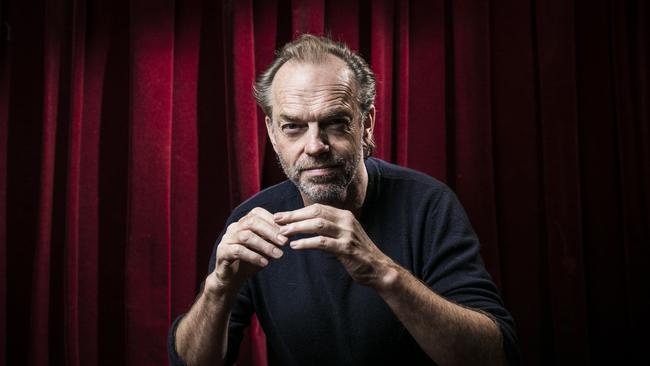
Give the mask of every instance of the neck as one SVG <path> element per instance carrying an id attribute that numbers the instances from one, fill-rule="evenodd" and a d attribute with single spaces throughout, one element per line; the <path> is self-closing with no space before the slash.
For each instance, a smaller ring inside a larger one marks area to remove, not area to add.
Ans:
<path id="1" fill-rule="evenodd" d="M 348 187 L 345 198 L 341 201 L 324 203 L 337 208 L 351 211 L 356 217 L 360 216 L 362 207 L 366 197 L 368 182 L 368 174 L 363 160 L 361 160 L 354 177 Z M 311 205 L 315 203 L 309 199 L 306 195 L 300 192 L 305 206 Z"/>

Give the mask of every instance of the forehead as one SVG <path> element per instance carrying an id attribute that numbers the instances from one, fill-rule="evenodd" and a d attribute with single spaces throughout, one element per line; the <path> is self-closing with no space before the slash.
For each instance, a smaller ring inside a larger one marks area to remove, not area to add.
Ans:
<path id="1" fill-rule="evenodd" d="M 322 62 L 317 63 L 294 61 L 289 61 L 280 68 L 274 78 L 271 89 L 273 109 L 274 114 L 286 114 L 302 118 L 312 118 L 333 108 L 354 109 L 354 90 L 355 86 L 353 74 L 343 60 L 329 54 Z"/>

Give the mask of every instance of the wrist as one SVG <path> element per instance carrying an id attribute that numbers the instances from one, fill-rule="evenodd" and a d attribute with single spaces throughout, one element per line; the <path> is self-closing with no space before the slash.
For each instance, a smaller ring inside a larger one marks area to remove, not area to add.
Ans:
<path id="1" fill-rule="evenodd" d="M 398 265 L 390 260 L 382 266 L 382 270 L 380 274 L 377 278 L 376 283 L 372 286 L 380 293 L 385 293 L 393 291 L 399 284 L 403 269 Z"/>
<path id="2" fill-rule="evenodd" d="M 203 293 L 207 300 L 214 302 L 221 302 L 234 298 L 240 287 L 236 286 L 229 285 L 220 280 L 215 271 L 213 271 L 206 279 L 204 284 Z"/>

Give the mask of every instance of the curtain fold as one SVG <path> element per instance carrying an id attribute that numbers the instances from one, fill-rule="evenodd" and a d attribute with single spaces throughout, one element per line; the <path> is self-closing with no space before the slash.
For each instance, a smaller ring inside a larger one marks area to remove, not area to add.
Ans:
<path id="1" fill-rule="evenodd" d="M 85 35 L 86 10 L 84 1 L 74 1 L 71 11 L 72 15 L 70 78 L 70 109 L 68 147 L 68 164 L 66 193 L 65 200 L 66 204 L 65 255 L 64 268 L 67 268 L 64 285 L 65 297 L 64 301 L 66 312 L 64 316 L 65 333 L 67 338 L 65 354 L 71 365 L 79 365 L 79 334 L 80 328 L 79 304 L 80 292 L 79 283 L 80 277 L 79 262 L 80 192 L 81 143 L 84 97 Z"/>
<path id="2" fill-rule="evenodd" d="M 78 157 L 71 151 L 69 158 L 77 167 L 76 177 L 70 177 L 70 195 L 76 195 L 77 203 L 75 220 L 69 220 L 68 233 L 68 256 L 72 262 L 67 265 L 70 272 L 67 293 L 68 310 L 77 312 L 69 315 L 66 329 L 73 329 L 72 337 L 76 337 L 67 342 L 67 357 L 70 365 L 98 365 L 100 357 L 98 340 L 101 332 L 99 317 L 107 318 L 100 309 L 100 289 L 99 272 L 100 237 L 99 188 L 100 174 L 99 169 L 102 110 L 107 107 L 103 102 L 108 53 L 110 25 L 110 9 L 104 4 L 93 4 L 81 0 L 77 0 L 76 7 L 75 33 L 77 37 L 75 43 L 76 50 L 75 67 L 83 72 L 76 76 L 77 95 L 72 102 L 79 119 L 77 147 Z"/>
<path id="3" fill-rule="evenodd" d="M 626 298 L 629 309 L 626 321 L 633 332 L 640 332 L 649 322 L 644 315 L 645 302 L 650 301 L 649 291 L 638 292 L 637 286 L 642 286 L 643 268 L 648 265 L 649 250 L 648 245 L 650 213 L 646 204 L 648 193 L 648 167 L 642 165 L 649 162 L 647 146 L 649 142 L 647 111 L 648 100 L 647 93 L 643 95 L 639 91 L 647 88 L 647 78 L 641 79 L 648 68 L 648 58 L 639 57 L 648 53 L 647 31 L 648 7 L 639 2 L 631 4 L 610 3 L 612 48 L 614 103 L 617 143 L 619 178 L 618 183 L 621 191 L 622 231 Z M 640 341 L 636 339 L 632 343 L 637 347 L 643 347 Z M 645 14 L 639 20 L 639 14 Z"/>
<path id="4" fill-rule="evenodd" d="M 542 184 L 540 132 L 538 121 L 537 68 L 537 57 L 535 45 L 532 3 L 514 0 L 494 1 L 491 7 L 491 77 L 494 82 L 491 89 L 492 146 L 494 157 L 494 179 L 497 213 L 496 220 L 501 274 L 501 292 L 512 308 L 525 309 L 526 322 L 517 321 L 521 350 L 537 349 L 534 360 L 538 364 L 554 363 L 543 349 L 551 349 L 550 314 L 548 310 L 549 294 L 546 279 L 545 231 L 542 219 Z M 513 277 L 511 273 L 526 274 L 526 282 Z M 525 337 L 525 334 L 538 334 L 535 338 Z M 529 360 L 533 357 L 523 357 Z"/>
<path id="5" fill-rule="evenodd" d="M 127 364 L 135 365 L 150 364 L 164 364 L 167 355 L 158 351 L 158 345 L 165 342 L 166 331 L 171 320 L 170 266 L 171 238 L 171 191 L 172 113 L 174 61 L 174 20 L 175 10 L 173 1 L 157 1 L 138 0 L 130 2 L 130 52 L 131 74 L 129 150 L 127 236 L 125 254 L 125 273 L 127 280 L 125 284 L 126 330 L 125 339 Z"/>
<path id="6" fill-rule="evenodd" d="M 189 308 L 206 273 L 211 250 L 232 208 L 262 189 L 285 179 L 267 139 L 263 112 L 256 107 L 250 90 L 255 78 L 271 62 L 274 50 L 303 32 L 326 34 L 349 45 L 368 60 L 377 76 L 376 156 L 427 173 L 446 183 L 458 194 L 481 240 L 483 258 L 517 323 L 524 365 L 615 363 L 641 356 L 650 300 L 645 271 L 650 264 L 650 152 L 648 50 L 650 8 L 645 1 L 581 0 L 566 1 L 506 0 L 459 1 L 333 0 L 187 0 L 167 1 L 5 0 L 0 7 L 0 300 L 0 364 L 61 365 L 166 365 L 165 339 L 170 321 Z M 266 365 L 266 342 L 260 325 L 254 318 L 241 350 L 239 365 Z"/>
<path id="7" fill-rule="evenodd" d="M 498 237 L 496 225 L 496 213 L 493 172 L 494 168 L 493 155 L 492 116 L 491 103 L 490 16 L 490 4 L 486 1 L 454 1 L 451 11 L 454 19 L 452 27 L 454 47 L 453 57 L 454 69 L 453 75 L 454 95 L 454 125 L 453 134 L 450 139 L 454 150 L 455 189 L 458 195 L 466 198 L 465 209 L 478 215 L 472 220 L 476 230 L 481 233 L 482 253 L 485 260 L 493 265 L 491 273 L 496 283 L 500 284 Z"/>
<path id="8" fill-rule="evenodd" d="M 588 363 L 584 272 L 583 267 L 583 247 L 580 214 L 580 179 L 579 170 L 576 101 L 576 58 L 574 25 L 575 9 L 572 3 L 560 1 L 537 2 L 536 19 L 539 59 L 539 98 L 540 110 L 539 118 L 542 149 L 543 190 L 545 198 L 543 204 L 548 264 L 550 291 L 552 322 L 553 332 L 564 336 L 554 339 L 554 348 L 559 350 L 570 363 L 583 364 Z M 564 342 L 562 338 L 573 339 L 571 344 Z M 551 260 L 562 257 L 561 261 Z"/>
<path id="9" fill-rule="evenodd" d="M 232 2 L 232 49 L 230 70 L 226 70 L 233 88 L 229 90 L 230 102 L 228 125 L 229 139 L 232 143 L 229 150 L 235 153 L 231 155 L 231 172 L 230 176 L 235 179 L 231 182 L 233 204 L 237 204 L 250 197 L 260 189 L 259 148 L 259 135 L 257 112 L 255 102 L 251 97 L 251 87 L 255 79 L 255 39 L 253 9 L 252 0 L 245 0 Z M 232 71 L 231 75 L 228 71 Z"/>
<path id="10" fill-rule="evenodd" d="M 454 99 L 448 94 L 453 92 L 453 53 L 449 46 L 454 43 L 451 39 L 452 33 L 450 28 L 453 24 L 447 16 L 447 12 L 451 12 L 452 3 L 448 1 L 438 0 L 430 3 L 418 1 L 409 3 L 408 18 L 410 31 L 408 39 L 404 39 L 402 43 L 408 41 L 409 63 L 413 69 L 418 71 L 417 77 L 413 76 L 408 79 L 409 83 L 408 105 L 409 111 L 408 119 L 413 126 L 413 131 L 403 143 L 408 146 L 408 155 L 414 157 L 427 156 L 428 159 L 415 158 L 409 160 L 409 166 L 444 181 L 449 179 L 448 168 L 449 157 L 448 150 L 453 148 L 454 144 L 446 140 L 452 136 L 452 116 Z M 381 40 L 383 31 L 376 36 Z M 419 131 L 428 131 L 425 135 Z M 393 126 L 391 122 L 385 126 Z"/>
<path id="11" fill-rule="evenodd" d="M 396 16 L 397 20 L 396 29 L 393 33 L 397 43 L 397 52 L 395 72 L 397 76 L 395 102 L 395 124 L 400 128 L 394 128 L 395 132 L 395 159 L 397 163 L 404 166 L 408 165 L 408 144 L 405 143 L 408 139 L 410 132 L 411 120 L 408 106 L 409 100 L 410 71 L 409 16 L 409 2 L 398 2 L 396 5 Z"/>
<path id="12" fill-rule="evenodd" d="M 174 64 L 173 73 L 171 169 L 170 205 L 171 225 L 171 246 L 170 279 L 171 306 L 168 310 L 172 318 L 187 309 L 189 299 L 195 297 L 195 287 L 199 279 L 196 272 L 190 269 L 197 268 L 198 206 L 199 166 L 198 162 L 199 152 L 198 148 L 199 138 L 198 114 L 199 68 L 201 49 L 201 31 L 203 23 L 202 15 L 204 8 L 201 1 L 193 0 L 176 4 L 176 14 L 174 20 Z"/>
<path id="13" fill-rule="evenodd" d="M 7 354 L 7 287 L 7 253 L 6 218 L 7 198 L 6 194 L 7 190 L 7 160 L 8 116 L 10 69 L 9 57 L 6 42 L 0 42 L 0 324 L 5 324 L 5 326 L 0 326 L 0 362 L 4 362 L 5 355 Z M 7 28 L 3 21 L 6 10 L 0 5 L 0 38 L 6 37 Z"/>
<path id="14" fill-rule="evenodd" d="M 392 156 L 392 131 L 393 79 L 393 59 L 395 44 L 393 31 L 394 27 L 394 6 L 393 1 L 377 1 L 372 8 L 371 37 L 370 41 L 372 45 L 370 56 L 374 73 L 375 71 L 377 92 L 376 99 L 376 118 L 374 132 L 374 137 L 377 146 L 376 150 L 377 154 L 388 157 Z"/>
<path id="15" fill-rule="evenodd" d="M 44 18 L 43 35 L 43 70 L 42 127 L 40 169 L 40 185 L 37 192 L 38 198 L 35 250 L 33 262 L 33 279 L 30 287 L 32 294 L 29 328 L 30 339 L 29 343 L 31 351 L 27 355 L 28 365 L 49 364 L 50 316 L 49 309 L 57 305 L 50 302 L 51 288 L 57 285 L 50 280 L 51 263 L 52 255 L 52 245 L 58 246 L 59 242 L 53 237 L 53 207 L 55 184 L 55 172 L 57 127 L 59 108 L 59 94 L 62 88 L 60 72 L 63 53 L 65 10 L 56 0 L 43 2 L 44 11 L 54 16 Z M 59 282 L 60 278 L 55 279 Z"/>

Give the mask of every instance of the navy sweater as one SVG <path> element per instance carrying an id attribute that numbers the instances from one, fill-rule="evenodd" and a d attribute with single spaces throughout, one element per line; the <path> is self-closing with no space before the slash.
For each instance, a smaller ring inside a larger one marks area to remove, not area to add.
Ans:
<path id="1" fill-rule="evenodd" d="M 287 244 L 282 258 L 270 262 L 268 266 L 251 278 L 241 290 L 234 306 L 229 326 L 228 362 L 235 362 L 244 329 L 249 325 L 251 316 L 255 312 L 266 334 L 269 365 L 390 365 L 399 364 L 418 365 L 433 364 L 386 304 L 373 289 L 356 284 L 333 255 L 318 250 L 294 251 Z M 378 248 L 421 280 L 435 292 L 453 302 L 485 312 L 497 321 L 503 334 L 505 351 L 512 365 L 519 362 L 513 320 L 504 307 L 495 287 L 480 258 L 478 240 L 456 196 L 442 183 L 426 175 L 369 157 L 365 161 L 369 178 L 367 194 L 359 221 Z M 234 210 L 226 225 L 238 220 L 256 206 L 262 207 L 271 212 L 288 211 L 304 207 L 300 194 L 291 182 L 286 181 L 261 192 L 242 204 Z M 179 319 L 171 326 L 168 351 L 173 365 L 184 365 L 173 348 L 175 329 Z M 210 262 L 209 272 L 214 271 L 216 244 Z M 304 236 L 296 236 L 288 239 L 295 240 Z"/>

